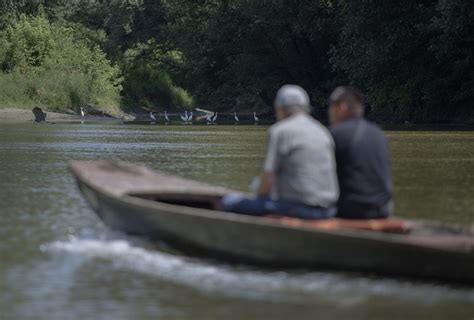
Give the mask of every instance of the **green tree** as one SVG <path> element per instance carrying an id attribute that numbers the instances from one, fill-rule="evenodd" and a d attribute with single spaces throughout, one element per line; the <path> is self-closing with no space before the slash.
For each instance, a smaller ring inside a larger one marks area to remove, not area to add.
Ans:
<path id="1" fill-rule="evenodd" d="M 379 116 L 389 121 L 406 120 L 422 122 L 443 122 L 468 115 L 474 92 L 473 85 L 474 78 L 473 41 L 472 37 L 473 31 L 474 5 L 469 1 L 460 0 L 456 1 L 409 1 L 383 2 L 343 0 L 339 2 L 339 18 L 341 29 L 338 43 L 331 52 L 333 67 L 347 76 L 350 83 L 362 87 L 368 94 L 369 101 Z"/>
<path id="2" fill-rule="evenodd" d="M 172 66 L 176 67 L 181 64 L 183 58 L 181 53 L 177 51 L 164 51 L 155 45 L 151 40 L 144 44 L 137 44 L 134 48 L 127 50 L 124 56 L 123 68 L 125 77 L 123 94 L 125 106 L 132 107 L 144 107 L 148 109 L 190 108 L 194 103 L 192 96 L 184 89 L 175 84 L 169 72 Z"/>
<path id="3" fill-rule="evenodd" d="M 456 0 L 449 1 L 439 0 L 436 6 L 436 12 L 428 28 L 432 34 L 429 47 L 431 53 L 436 57 L 436 75 L 429 84 L 430 92 L 428 104 L 437 108 L 439 114 L 438 118 L 448 119 L 457 118 L 464 118 L 470 114 L 474 116 L 472 105 L 474 98 L 474 2 L 470 1 Z"/>
<path id="4" fill-rule="evenodd" d="M 17 97 L 3 90 L 3 105 L 20 100 L 27 101 L 29 105 L 39 103 L 53 108 L 60 109 L 70 108 L 75 109 L 89 104 L 98 106 L 105 111 L 116 112 L 119 105 L 119 95 L 121 88 L 121 80 L 120 71 L 117 66 L 112 65 L 100 48 L 78 38 L 75 28 L 52 24 L 42 15 L 36 17 L 21 15 L 19 20 L 0 33 L 0 61 L 2 82 L 14 81 L 20 86 L 15 90 Z"/>
<path id="5" fill-rule="evenodd" d="M 333 6 L 326 1 L 311 1 L 307 0 L 289 4 L 285 2 L 213 1 L 200 2 L 186 1 L 167 1 L 170 15 L 169 41 L 186 55 L 186 63 L 183 67 L 186 84 L 201 103 L 208 103 L 216 107 L 231 108 L 268 108 L 278 87 L 285 83 L 298 83 L 311 92 L 315 103 L 322 104 L 330 87 L 330 80 L 333 76 L 328 58 L 328 52 L 337 31 L 334 27 Z"/>

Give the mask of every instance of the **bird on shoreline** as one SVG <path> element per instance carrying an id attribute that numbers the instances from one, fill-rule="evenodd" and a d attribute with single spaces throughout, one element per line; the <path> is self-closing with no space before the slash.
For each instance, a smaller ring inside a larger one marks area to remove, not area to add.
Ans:
<path id="1" fill-rule="evenodd" d="M 186 123 L 187 123 L 188 115 L 186 110 L 185 113 L 186 114 L 181 114 L 180 116 L 182 121 Z"/>
<path id="2" fill-rule="evenodd" d="M 164 112 L 164 117 L 167 123 L 168 122 L 170 121 L 166 110 Z"/>
<path id="3" fill-rule="evenodd" d="M 234 119 L 236 123 L 239 123 L 239 119 L 235 111 L 234 114 Z"/>
<path id="4" fill-rule="evenodd" d="M 157 119 L 156 118 L 152 111 L 150 113 L 150 118 L 152 121 L 152 123 L 156 122 Z"/>
<path id="5" fill-rule="evenodd" d="M 256 112 L 253 112 L 253 114 L 254 122 L 257 123 L 259 122 L 259 118 L 257 117 Z"/>
<path id="6" fill-rule="evenodd" d="M 206 122 L 207 124 L 211 124 L 212 123 L 213 113 L 208 113 L 206 116 Z"/>
<path id="7" fill-rule="evenodd" d="M 188 117 L 187 115 L 187 122 L 192 122 L 193 116 L 193 112 L 191 111 L 189 115 Z"/>
<path id="8" fill-rule="evenodd" d="M 85 110 L 84 111 L 83 107 L 80 107 L 81 120 L 81 124 L 84 124 Z"/>

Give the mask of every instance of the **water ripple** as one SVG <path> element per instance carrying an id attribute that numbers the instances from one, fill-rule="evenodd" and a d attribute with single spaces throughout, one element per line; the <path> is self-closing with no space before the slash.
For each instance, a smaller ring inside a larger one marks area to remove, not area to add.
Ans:
<path id="1" fill-rule="evenodd" d="M 71 236 L 67 241 L 59 241 L 46 244 L 41 246 L 41 250 L 52 253 L 66 253 L 81 256 L 87 260 L 100 258 L 110 261 L 115 268 L 130 270 L 182 285 L 190 286 L 200 291 L 217 291 L 225 295 L 254 299 L 279 299 L 300 301 L 302 296 L 315 295 L 320 299 L 335 299 L 344 305 L 352 305 L 362 303 L 367 299 L 374 296 L 394 297 L 411 300 L 416 299 L 419 303 L 431 304 L 451 299 L 469 301 L 474 302 L 474 290 L 454 288 L 440 285 L 385 279 L 376 279 L 350 275 L 321 272 L 293 272 L 254 270 L 249 268 L 233 267 L 226 265 L 214 264 L 203 260 L 175 255 L 159 251 L 144 249 L 125 240 L 109 240 L 83 239 Z"/>

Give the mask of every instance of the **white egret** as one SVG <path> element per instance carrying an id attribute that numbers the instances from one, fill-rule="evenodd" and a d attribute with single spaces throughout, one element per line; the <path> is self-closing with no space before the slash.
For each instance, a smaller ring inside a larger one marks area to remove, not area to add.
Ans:
<path id="1" fill-rule="evenodd" d="M 165 109 L 164 113 L 164 117 L 167 123 L 168 122 L 170 121 L 168 115 L 167 116 L 167 112 Z"/>
<path id="2" fill-rule="evenodd" d="M 84 124 L 85 111 L 84 110 L 81 106 L 80 108 L 81 120 L 81 124 Z"/>
<path id="3" fill-rule="evenodd" d="M 187 121 L 190 122 L 192 122 L 193 117 L 193 113 L 192 110 L 187 118 Z"/>
<path id="4" fill-rule="evenodd" d="M 212 123 L 213 113 L 208 113 L 206 117 L 206 120 L 207 124 L 211 124 Z"/>
<path id="5" fill-rule="evenodd" d="M 256 112 L 253 112 L 254 121 L 257 122 L 259 122 L 259 118 L 257 117 Z"/>
<path id="6" fill-rule="evenodd" d="M 234 119 L 236 123 L 239 123 L 239 119 L 235 111 L 234 114 Z"/>
<path id="7" fill-rule="evenodd" d="M 186 114 L 181 114 L 180 116 L 183 122 L 187 123 L 188 115 L 186 110 L 185 113 Z"/>
<path id="8" fill-rule="evenodd" d="M 152 111 L 150 113 L 150 119 L 153 121 L 151 122 L 156 122 L 157 119 L 156 118 Z"/>

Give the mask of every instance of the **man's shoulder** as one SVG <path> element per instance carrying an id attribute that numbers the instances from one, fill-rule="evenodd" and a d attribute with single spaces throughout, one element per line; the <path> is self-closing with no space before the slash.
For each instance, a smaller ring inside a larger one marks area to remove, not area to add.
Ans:
<path id="1" fill-rule="evenodd" d="M 366 120 L 365 121 L 370 129 L 373 131 L 377 132 L 383 135 L 384 135 L 384 132 L 382 128 L 377 124 L 373 122 Z"/>
<path id="2" fill-rule="evenodd" d="M 290 117 L 276 123 L 269 129 L 269 136 L 273 138 L 282 137 L 286 137 L 303 138 L 299 141 L 306 142 L 311 141 L 312 144 L 317 141 L 321 142 L 325 141 L 333 145 L 334 143 L 333 139 L 328 129 L 322 124 L 320 122 L 309 115 L 301 115 L 298 117 Z M 309 136 L 317 139 L 307 140 Z"/>
<path id="3" fill-rule="evenodd" d="M 283 130 L 282 127 L 281 121 L 279 121 L 270 126 L 267 131 L 269 136 L 275 136 L 277 135 Z"/>
<path id="4" fill-rule="evenodd" d="M 383 134 L 383 130 L 376 124 L 364 118 L 352 118 L 337 124 L 330 127 L 330 130 L 333 135 L 342 135 L 347 134 L 351 135 L 356 130 L 358 126 L 363 125 L 365 125 L 368 129 L 372 131 L 376 131 Z"/>
<path id="5" fill-rule="evenodd" d="M 288 117 L 273 124 L 268 130 L 268 131 L 270 135 L 274 135 L 291 130 L 295 127 L 295 120 L 298 120 L 293 117 Z"/>
<path id="6" fill-rule="evenodd" d="M 355 119 L 351 119 L 330 127 L 330 131 L 336 143 L 342 146 L 346 146 L 348 143 L 352 143 L 355 133 L 361 128 L 363 132 L 364 139 L 358 139 L 358 143 L 366 143 L 371 144 L 377 142 L 381 142 L 386 143 L 386 139 L 385 134 L 381 127 L 376 124 L 369 121 L 363 118 L 359 118 Z"/>
<path id="7" fill-rule="evenodd" d="M 334 137 L 335 138 L 340 138 L 348 136 L 351 136 L 355 130 L 359 122 L 359 119 L 349 119 L 347 120 L 337 124 L 330 126 L 329 130 Z"/>
<path id="8" fill-rule="evenodd" d="M 272 131 L 282 131 L 296 129 L 317 128 L 321 129 L 321 128 L 325 129 L 325 127 L 318 121 L 309 115 L 295 115 L 279 121 L 271 126 L 269 130 Z"/>
<path id="9" fill-rule="evenodd" d="M 365 119 L 364 118 L 364 122 L 367 128 L 366 134 L 372 143 L 377 141 L 379 142 L 386 143 L 386 137 L 384 132 L 382 128 L 378 125 Z"/>

